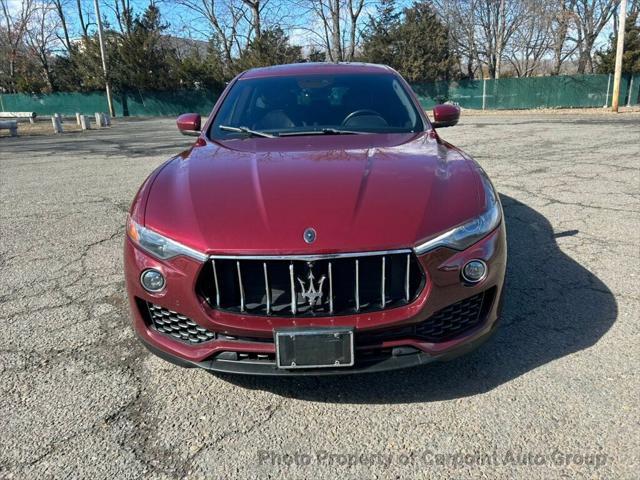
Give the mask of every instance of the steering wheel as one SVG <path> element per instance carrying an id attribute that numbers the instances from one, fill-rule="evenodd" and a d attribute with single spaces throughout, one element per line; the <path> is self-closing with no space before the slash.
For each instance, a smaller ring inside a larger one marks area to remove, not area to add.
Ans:
<path id="1" fill-rule="evenodd" d="M 374 110 L 368 109 L 361 109 L 354 111 L 347 115 L 342 122 L 341 125 L 344 126 L 353 118 L 358 117 L 356 116 L 371 115 L 381 117 L 380 113 Z"/>

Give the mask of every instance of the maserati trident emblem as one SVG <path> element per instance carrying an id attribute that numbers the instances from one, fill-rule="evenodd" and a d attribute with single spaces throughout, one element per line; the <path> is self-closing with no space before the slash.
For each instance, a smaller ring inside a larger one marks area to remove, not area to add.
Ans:
<path id="1" fill-rule="evenodd" d="M 317 236 L 316 231 L 312 228 L 306 228 L 304 232 L 303 237 L 305 242 L 309 244 L 315 242 Z"/>
<path id="2" fill-rule="evenodd" d="M 323 294 L 322 290 L 323 284 L 326 278 L 323 274 L 320 278 L 316 288 L 315 277 L 312 270 L 313 264 L 309 263 L 309 273 L 307 277 L 308 283 L 308 287 L 298 276 L 297 279 L 301 288 L 301 295 L 308 303 L 311 308 L 320 303 L 321 303 Z"/>

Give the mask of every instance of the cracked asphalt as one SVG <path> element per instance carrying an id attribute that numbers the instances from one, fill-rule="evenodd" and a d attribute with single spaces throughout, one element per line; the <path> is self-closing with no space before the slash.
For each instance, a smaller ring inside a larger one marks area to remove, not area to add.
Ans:
<path id="1" fill-rule="evenodd" d="M 640 115 L 523 115 L 464 116 L 460 126 L 442 130 L 441 136 L 471 153 L 490 174 L 502 197 L 507 222 L 509 249 L 508 289 L 501 327 L 493 339 L 474 353 L 451 362 L 387 374 L 332 378 L 274 379 L 216 376 L 200 370 L 177 368 L 150 355 L 134 338 L 125 301 L 121 255 L 126 211 L 136 189 L 155 166 L 193 141 L 178 134 L 171 119 L 119 122 L 111 129 L 53 137 L 0 138 L 0 478 L 466 478 L 638 478 L 640 444 L 638 367 L 640 231 Z"/>

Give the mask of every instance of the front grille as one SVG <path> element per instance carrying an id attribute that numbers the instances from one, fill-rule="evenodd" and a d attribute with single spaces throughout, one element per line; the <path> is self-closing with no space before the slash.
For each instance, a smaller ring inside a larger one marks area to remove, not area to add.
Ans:
<path id="1" fill-rule="evenodd" d="M 378 311 L 405 305 L 415 300 L 425 283 L 424 273 L 415 256 L 409 250 L 336 256 L 282 257 L 213 257 L 204 267 L 198 281 L 197 288 L 213 308 L 229 312 L 255 315 L 287 317 L 298 316 L 329 316 Z"/>
<path id="2" fill-rule="evenodd" d="M 149 318 L 153 327 L 159 332 L 169 335 L 174 338 L 192 344 L 196 344 L 215 339 L 215 333 L 212 332 L 197 324 L 187 317 L 176 312 L 167 309 L 158 305 L 146 302 L 146 304 L 149 314 Z"/>
<path id="3" fill-rule="evenodd" d="M 492 288 L 486 291 L 457 302 L 438 311 L 424 321 L 416 324 L 373 332 L 361 333 L 356 336 L 357 344 L 362 345 L 369 345 L 391 340 L 411 338 L 437 343 L 453 339 L 473 329 L 483 323 L 491 307 L 496 288 Z"/>

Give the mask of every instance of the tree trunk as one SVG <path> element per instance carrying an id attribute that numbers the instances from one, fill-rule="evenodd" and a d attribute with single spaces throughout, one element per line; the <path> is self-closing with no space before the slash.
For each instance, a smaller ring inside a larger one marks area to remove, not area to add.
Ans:
<path id="1" fill-rule="evenodd" d="M 15 84 L 15 57 L 12 53 L 10 56 L 9 63 L 9 93 L 16 93 Z"/>
<path id="2" fill-rule="evenodd" d="M 591 53 L 593 46 L 593 41 L 585 38 L 583 46 L 580 51 L 577 68 L 577 74 L 585 74 L 587 70 L 587 66 L 592 63 L 591 57 Z"/>
<path id="3" fill-rule="evenodd" d="M 356 0 L 356 4 L 354 9 L 354 0 L 349 0 L 350 30 L 350 44 L 349 48 L 348 61 L 353 61 L 355 57 L 356 41 L 357 28 L 358 20 L 363 8 L 364 4 L 364 0 Z"/>
<path id="4" fill-rule="evenodd" d="M 347 60 L 352 62 L 355 56 L 356 38 L 357 18 L 351 17 L 350 34 L 350 40 L 349 51 Z"/>
<path id="5" fill-rule="evenodd" d="M 88 39 L 88 27 L 84 20 L 83 12 L 82 9 L 81 0 L 76 0 L 77 9 L 78 13 L 78 17 L 80 25 L 82 32 L 82 36 L 85 41 Z"/>
<path id="6" fill-rule="evenodd" d="M 246 5 L 251 9 L 252 15 L 252 26 L 254 33 L 254 38 L 258 40 L 261 36 L 261 23 L 260 0 L 243 0 Z"/>
<path id="7" fill-rule="evenodd" d="M 55 8 L 58 14 L 63 32 L 65 48 L 70 51 L 71 46 L 66 17 L 63 9 L 62 0 L 55 0 L 54 2 Z"/>
<path id="8" fill-rule="evenodd" d="M 340 21 L 340 0 L 330 0 L 331 4 L 330 13 L 331 13 L 332 29 L 332 47 L 333 53 L 332 57 L 335 62 L 339 62 L 344 60 L 342 49 L 342 41 Z"/>

